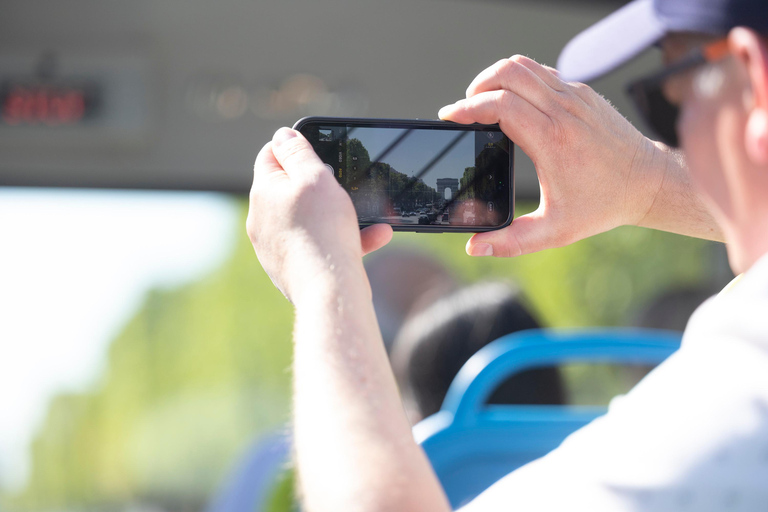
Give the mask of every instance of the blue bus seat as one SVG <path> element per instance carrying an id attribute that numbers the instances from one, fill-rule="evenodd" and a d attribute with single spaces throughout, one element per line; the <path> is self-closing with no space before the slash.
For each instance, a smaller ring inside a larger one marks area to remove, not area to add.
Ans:
<path id="1" fill-rule="evenodd" d="M 558 446 L 568 435 L 605 413 L 605 407 L 530 405 L 488 405 L 487 401 L 495 389 L 513 375 L 526 369 L 555 366 L 567 363 L 602 363 L 656 366 L 679 348 L 681 335 L 675 332 L 643 329 L 597 329 L 566 331 L 536 329 L 518 332 L 501 338 L 484 347 L 469 359 L 452 382 L 441 410 L 413 427 L 414 436 L 425 451 L 454 509 L 464 505 L 498 480 L 519 467 L 544 455 Z"/>
<path id="2" fill-rule="evenodd" d="M 265 510 L 267 500 L 281 471 L 285 469 L 289 464 L 291 445 L 291 437 L 286 428 L 270 433 L 261 438 L 249 449 L 233 472 L 207 506 L 206 512 L 260 512 Z"/>

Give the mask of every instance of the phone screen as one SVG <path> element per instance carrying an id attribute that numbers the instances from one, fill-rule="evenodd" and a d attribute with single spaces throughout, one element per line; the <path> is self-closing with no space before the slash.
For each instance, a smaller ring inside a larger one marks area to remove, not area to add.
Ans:
<path id="1" fill-rule="evenodd" d="M 497 127 L 462 126 L 449 123 L 437 123 L 433 126 L 407 126 L 357 125 L 349 123 L 319 123 L 304 125 L 301 129 L 325 164 L 351 196 L 361 225 L 384 222 L 396 226 L 423 227 L 438 230 L 442 227 L 493 228 L 505 225 L 510 217 L 512 143 Z"/>

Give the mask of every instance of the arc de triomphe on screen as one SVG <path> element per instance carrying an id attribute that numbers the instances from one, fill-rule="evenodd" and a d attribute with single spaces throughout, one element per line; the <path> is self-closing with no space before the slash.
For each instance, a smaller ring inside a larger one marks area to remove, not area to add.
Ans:
<path id="1" fill-rule="evenodd" d="M 459 188 L 459 180 L 455 178 L 440 178 L 436 180 L 438 197 L 446 200 L 454 198 L 458 194 Z M 445 193 L 445 189 L 451 189 L 451 197 L 446 199 Z"/>

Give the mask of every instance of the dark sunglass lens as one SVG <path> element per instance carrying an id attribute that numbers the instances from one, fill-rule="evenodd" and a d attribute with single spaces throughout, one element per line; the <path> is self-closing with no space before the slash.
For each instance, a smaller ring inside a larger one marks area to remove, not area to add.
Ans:
<path id="1" fill-rule="evenodd" d="M 645 121 L 656 134 L 662 142 L 671 147 L 678 147 L 679 143 L 676 128 L 679 112 L 679 108 L 669 102 L 665 97 L 660 87 L 654 84 L 639 83 L 633 85 L 629 91 Z"/>
<path id="2" fill-rule="evenodd" d="M 679 108 L 667 101 L 660 88 L 649 92 L 650 116 L 649 120 L 652 129 L 656 131 L 663 141 L 668 145 L 674 147 L 678 147 L 678 138 L 676 128 L 679 112 Z"/>

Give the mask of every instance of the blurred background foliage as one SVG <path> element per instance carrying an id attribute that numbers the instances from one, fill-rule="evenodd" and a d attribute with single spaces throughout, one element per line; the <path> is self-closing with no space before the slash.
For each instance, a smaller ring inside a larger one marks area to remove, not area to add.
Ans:
<path id="1" fill-rule="evenodd" d="M 259 265 L 244 231 L 226 264 L 200 281 L 175 289 L 156 289 L 147 295 L 141 307 L 112 343 L 101 380 L 86 393 L 60 395 L 53 401 L 32 446 L 32 470 L 27 486 L 20 492 L 0 494 L 0 508 L 16 511 L 110 509 L 124 509 L 126 502 L 170 510 L 199 510 L 232 469 L 238 458 L 259 435 L 289 420 L 292 307 L 272 285 Z M 443 262 L 461 281 L 496 280 L 513 281 L 519 286 L 545 325 L 552 327 L 615 326 L 632 324 L 639 309 L 666 290 L 711 282 L 717 245 L 707 242 L 628 226 L 563 248 L 513 259 L 469 258 L 464 252 L 467 234 L 396 234 L 392 246 L 413 246 Z M 532 210 L 533 204 L 518 205 L 518 214 Z M 577 380 L 589 374 L 582 369 L 573 374 Z M 585 386 L 599 393 L 601 385 Z M 247 206 L 242 202 L 242 227 Z M 290 480 L 281 487 L 292 489 Z"/>

